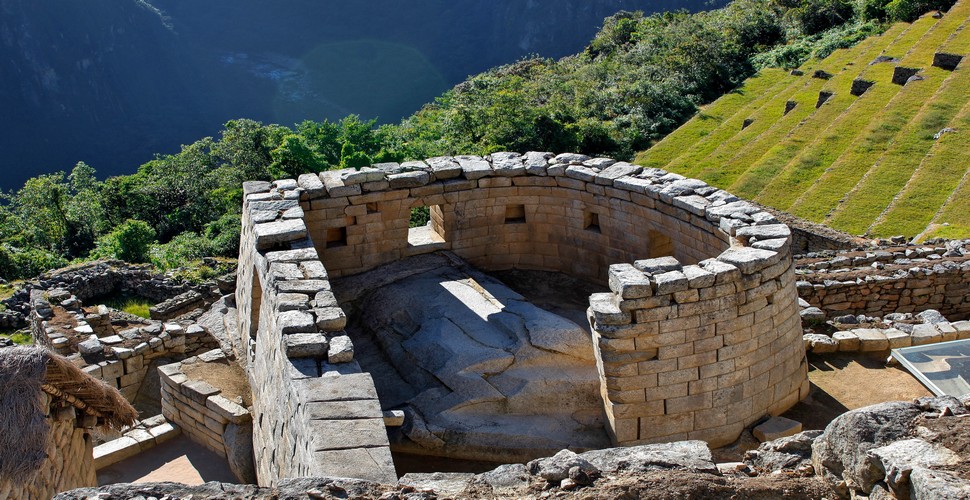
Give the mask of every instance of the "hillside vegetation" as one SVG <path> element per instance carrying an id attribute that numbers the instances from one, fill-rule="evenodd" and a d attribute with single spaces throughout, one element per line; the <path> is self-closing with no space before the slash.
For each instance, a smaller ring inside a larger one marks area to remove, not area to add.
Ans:
<path id="1" fill-rule="evenodd" d="M 931 12 L 910 23 L 900 23 L 852 47 L 837 50 L 826 57 L 814 57 L 791 72 L 767 68 L 729 94 L 702 108 L 689 122 L 637 157 L 637 163 L 700 178 L 738 195 L 847 232 L 875 237 L 902 235 L 909 237 L 970 237 L 967 176 L 970 171 L 970 126 L 970 63 L 966 58 L 955 68 L 934 66 L 936 53 L 970 56 L 970 0 L 960 0 L 944 14 Z"/>
<path id="2" fill-rule="evenodd" d="M 135 174 L 98 179 L 94 167 L 79 162 L 70 173 L 58 172 L 30 178 L 22 189 L 0 196 L 0 277 L 11 279 L 30 277 L 73 260 L 114 257 L 172 269 L 206 256 L 234 257 L 238 250 L 242 181 L 293 178 L 303 173 L 444 155 L 533 150 L 582 153 L 628 159 L 690 118 L 700 105 L 732 92 L 706 110 L 684 130 L 694 138 L 672 148 L 666 140 L 650 150 L 656 163 L 679 162 L 716 182 L 744 182 L 744 192 L 754 192 L 765 177 L 751 173 L 781 171 L 776 159 L 748 172 L 755 161 L 782 146 L 771 158 L 783 158 L 799 150 L 799 143 L 781 139 L 812 116 L 812 103 L 823 86 L 848 83 L 850 77 L 840 76 L 849 63 L 860 67 L 887 44 L 878 40 L 915 40 L 934 30 L 935 22 L 919 19 L 911 28 L 894 28 L 876 40 L 865 36 L 882 31 L 888 20 L 912 20 L 927 7 L 950 0 L 867 0 L 858 4 L 843 0 L 736 0 L 723 9 L 693 14 L 678 12 L 650 15 L 622 12 L 608 18 L 584 52 L 558 60 L 530 58 L 471 77 L 399 124 L 381 126 L 353 115 L 337 121 L 306 121 L 290 127 L 243 119 L 228 121 L 218 138 L 207 137 L 141 165 Z M 793 76 L 772 66 L 798 66 L 806 60 L 805 69 L 822 69 L 838 76 L 829 81 Z M 706 169 L 694 158 L 719 157 L 717 169 Z M 850 107 L 851 100 L 839 94 L 828 106 Z M 738 121 L 750 116 L 759 116 L 740 134 Z M 801 103 L 784 116 L 785 103 L 793 98 Z M 730 92 L 761 68 L 760 75 L 740 89 Z M 874 68 L 882 76 L 889 64 Z M 852 51 L 836 50 L 860 43 Z M 740 114 L 732 106 L 751 110 Z M 789 127 L 770 126 L 774 120 Z"/>

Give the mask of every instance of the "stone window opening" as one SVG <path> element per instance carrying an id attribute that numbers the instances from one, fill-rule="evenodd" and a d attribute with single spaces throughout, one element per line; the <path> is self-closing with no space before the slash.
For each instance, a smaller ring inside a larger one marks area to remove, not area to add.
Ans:
<path id="1" fill-rule="evenodd" d="M 254 266 L 253 272 L 252 287 L 250 312 L 250 338 L 256 339 L 259 326 L 260 318 L 260 312 L 262 297 L 262 289 L 258 272 Z"/>
<path id="2" fill-rule="evenodd" d="M 674 247 L 672 238 L 666 234 L 659 231 L 649 230 L 648 233 L 649 245 L 648 254 L 650 258 L 670 256 L 674 256 Z"/>
<path id="3" fill-rule="evenodd" d="M 526 223 L 525 206 L 520 204 L 515 205 L 506 205 L 505 224 L 521 224 Z"/>
<path id="4" fill-rule="evenodd" d="M 336 228 L 331 228 L 327 229 L 326 240 L 326 249 L 347 246 L 347 227 L 338 227 Z"/>
<path id="5" fill-rule="evenodd" d="M 434 245 L 440 245 L 445 243 L 444 232 L 444 218 L 441 205 L 431 205 L 433 206 L 417 207 L 412 211 L 410 226 L 408 233 L 408 244 L 410 248 L 427 247 Z M 427 210 L 420 210 L 427 207 Z M 418 216 L 421 215 L 426 214 L 426 216 Z"/>
<path id="6" fill-rule="evenodd" d="M 586 212 L 584 215 L 584 229 L 596 233 L 601 233 L 599 218 L 599 214 L 592 212 Z"/>
<path id="7" fill-rule="evenodd" d="M 379 213 L 379 206 L 377 202 L 372 202 L 370 203 L 366 203 L 366 208 L 367 214 L 374 214 Z"/>

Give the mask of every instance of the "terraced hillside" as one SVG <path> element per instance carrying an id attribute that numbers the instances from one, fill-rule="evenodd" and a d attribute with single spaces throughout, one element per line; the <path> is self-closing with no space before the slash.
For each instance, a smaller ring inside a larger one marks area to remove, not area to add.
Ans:
<path id="1" fill-rule="evenodd" d="M 639 164 L 699 178 L 744 197 L 853 234 L 883 237 L 892 235 L 970 237 L 970 56 L 970 0 L 960 0 L 946 14 L 928 13 L 911 24 L 901 23 L 848 49 L 840 49 L 824 59 L 809 61 L 794 72 L 766 68 L 736 91 L 705 107 L 690 121 L 637 158 Z"/>

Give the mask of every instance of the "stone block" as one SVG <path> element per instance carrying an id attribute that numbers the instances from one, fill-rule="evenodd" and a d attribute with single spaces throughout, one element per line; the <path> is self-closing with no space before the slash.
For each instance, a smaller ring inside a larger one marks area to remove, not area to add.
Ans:
<path id="1" fill-rule="evenodd" d="M 964 339 L 970 338 L 970 321 L 964 320 L 962 321 L 953 322 L 952 325 L 957 331 L 957 339 Z"/>
<path id="2" fill-rule="evenodd" d="M 911 336 L 913 346 L 937 343 L 942 341 L 942 333 L 932 324 L 918 324 L 914 326 Z"/>
<path id="3" fill-rule="evenodd" d="M 634 262 L 634 267 L 645 273 L 662 273 L 680 270 L 682 266 L 676 258 L 672 257 L 662 257 L 658 258 L 639 260 Z"/>
<path id="4" fill-rule="evenodd" d="M 426 185 L 431 181 L 431 177 L 429 173 L 424 171 L 412 171 L 388 175 L 387 177 L 390 189 L 400 189 L 420 187 Z"/>
<path id="5" fill-rule="evenodd" d="M 255 245 L 258 250 L 265 250 L 273 247 L 281 243 L 291 242 L 297 240 L 307 237 L 307 229 L 303 220 L 297 219 L 295 220 L 286 220 L 260 224 L 256 224 L 253 229 L 253 233 L 255 238 Z"/>
<path id="6" fill-rule="evenodd" d="M 313 315 L 305 311 L 286 311 L 278 314 L 277 319 L 277 326 L 283 334 L 300 333 L 311 332 L 315 331 L 315 323 Z"/>
<path id="7" fill-rule="evenodd" d="M 455 178 L 461 176 L 462 172 L 462 168 L 461 165 L 449 157 L 436 157 L 425 160 L 428 165 L 429 165 L 437 180 L 442 180 Z"/>
<path id="8" fill-rule="evenodd" d="M 329 343 L 329 347 L 327 356 L 329 363 L 345 363 L 353 361 L 354 353 L 354 346 L 349 336 L 344 335 L 340 335 L 332 338 Z"/>
<path id="9" fill-rule="evenodd" d="M 341 450 L 328 450 L 314 453 L 312 463 L 309 467 L 308 476 L 315 477 L 354 477 L 386 484 L 396 484 L 397 478 L 389 446 L 385 445 L 380 447 L 370 448 L 353 448 Z"/>
<path id="10" fill-rule="evenodd" d="M 604 325 L 615 325 L 630 324 L 632 321 L 631 313 L 621 310 L 615 300 L 615 296 L 611 293 L 595 293 L 590 296 L 590 310 L 596 323 Z"/>
<path id="11" fill-rule="evenodd" d="M 182 384 L 180 389 L 181 393 L 200 405 L 205 405 L 207 399 L 211 396 L 219 394 L 221 391 L 217 388 L 201 380 L 190 380 Z"/>
<path id="12" fill-rule="evenodd" d="M 771 441 L 780 438 L 792 436 L 802 431 L 802 423 L 787 418 L 775 416 L 770 418 L 765 422 L 757 426 L 752 430 L 752 434 L 761 442 Z"/>
<path id="13" fill-rule="evenodd" d="M 779 261 L 779 255 L 775 252 L 747 247 L 735 247 L 727 250 L 717 257 L 717 260 L 730 264 L 736 267 L 745 275 L 752 274 Z"/>
<path id="14" fill-rule="evenodd" d="M 688 280 L 685 274 L 678 270 L 655 274 L 652 277 L 656 287 L 655 293 L 658 295 L 666 295 L 671 293 L 684 291 L 688 289 Z"/>
<path id="15" fill-rule="evenodd" d="M 464 177 L 469 180 L 475 180 L 490 176 L 493 174 L 490 164 L 480 157 L 476 156 L 465 155 L 454 157 L 461 167 Z"/>
<path id="16" fill-rule="evenodd" d="M 840 331 L 833 333 L 832 338 L 839 344 L 839 351 L 846 352 L 855 352 L 860 350 L 860 341 L 853 331 Z"/>
<path id="17" fill-rule="evenodd" d="M 329 343 L 324 335 L 320 333 L 292 333 L 284 336 L 285 353 L 288 358 L 318 358 L 327 356 L 329 347 Z"/>
<path id="18" fill-rule="evenodd" d="M 308 403 L 319 401 L 341 401 L 370 399 L 377 400 L 378 396 L 370 374 L 364 373 L 349 374 L 306 379 L 293 382 L 301 398 Z"/>
<path id="19" fill-rule="evenodd" d="M 860 351 L 867 352 L 889 350 L 889 342 L 882 330 L 874 329 L 855 329 L 851 331 L 858 337 L 860 344 Z"/>
<path id="20" fill-rule="evenodd" d="M 693 289 L 706 288 L 714 285 L 716 277 L 715 274 L 696 265 L 683 266 L 682 271 L 688 280 L 688 286 Z"/>
<path id="21" fill-rule="evenodd" d="M 622 299 L 644 298 L 652 295 L 652 286 L 649 278 L 642 272 L 638 270 L 632 265 L 623 263 L 610 265 L 608 274 L 610 288 L 619 295 Z"/>
<path id="22" fill-rule="evenodd" d="M 889 348 L 892 349 L 907 347 L 912 346 L 912 339 L 910 334 L 894 328 L 883 331 L 889 343 Z"/>
<path id="23" fill-rule="evenodd" d="M 338 307 L 327 307 L 323 308 L 314 309 L 313 312 L 316 318 L 316 326 L 321 330 L 327 332 L 337 332 L 345 329 L 347 322 L 347 318 L 342 308 Z"/>
<path id="24" fill-rule="evenodd" d="M 229 400 L 221 395 L 217 394 L 208 397 L 205 401 L 205 407 L 210 410 L 222 420 L 235 423 L 241 423 L 251 420 L 251 414 L 245 408 L 238 404 Z"/>
<path id="25" fill-rule="evenodd" d="M 373 418 L 371 419 L 312 420 L 309 424 L 312 451 L 317 451 L 347 449 L 361 447 L 376 447 L 388 444 L 385 425 L 382 418 Z"/>
<path id="26" fill-rule="evenodd" d="M 382 412 L 379 401 L 372 399 L 365 400 L 314 402 L 307 405 L 306 410 L 308 419 L 313 420 L 365 419 L 372 419 L 383 418 L 384 412 Z"/>

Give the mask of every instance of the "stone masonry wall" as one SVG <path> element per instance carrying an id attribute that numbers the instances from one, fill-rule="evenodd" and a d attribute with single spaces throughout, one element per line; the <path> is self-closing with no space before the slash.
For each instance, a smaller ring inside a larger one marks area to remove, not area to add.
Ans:
<path id="1" fill-rule="evenodd" d="M 295 181 L 288 183 L 246 183 L 236 300 L 239 317 L 238 337 L 232 341 L 238 359 L 245 364 L 253 393 L 253 443 L 258 483 L 266 486 L 287 478 L 315 476 L 353 477 L 378 481 L 397 480 L 379 401 L 370 375 L 362 373 L 353 358 L 353 346 L 343 330 L 347 320 L 331 291 L 327 273 L 308 237 L 300 210 L 286 212 L 299 195 Z"/>
<path id="2" fill-rule="evenodd" d="M 947 248 L 914 248 L 895 252 L 879 250 L 855 257 L 838 256 L 828 260 L 800 266 L 797 285 L 799 296 L 812 305 L 820 308 L 831 316 L 850 314 L 856 315 L 883 316 L 894 312 L 905 313 L 935 309 L 951 320 L 970 319 L 970 296 L 966 293 L 970 286 L 970 259 L 962 255 L 944 258 Z"/>
<path id="3" fill-rule="evenodd" d="M 223 396 L 220 390 L 203 381 L 189 379 L 182 371 L 183 363 L 214 362 L 226 359 L 223 352 L 216 350 L 179 362 L 160 367 L 162 413 L 168 421 L 176 424 L 194 441 L 227 459 L 231 469 L 241 483 L 254 483 L 256 479 L 253 468 L 252 449 L 252 416 L 247 409 Z"/>
<path id="4" fill-rule="evenodd" d="M 720 445 L 734 440 L 746 426 L 768 413 L 779 414 L 807 394 L 808 386 L 791 260 L 791 231 L 774 216 L 705 183 L 655 169 L 574 154 L 497 153 L 485 158 L 465 156 L 325 172 L 267 184 L 247 183 L 240 262 L 240 294 L 252 296 L 238 296 L 241 331 L 250 331 L 252 298 L 260 296 L 258 333 L 250 360 L 255 387 L 286 387 L 264 378 L 292 370 L 293 364 L 278 363 L 281 295 L 278 279 L 313 281 L 312 286 L 297 286 L 299 293 L 326 291 L 325 297 L 315 296 L 313 317 L 327 325 L 340 315 L 331 308 L 328 277 L 354 274 L 412 254 L 448 249 L 486 270 L 516 268 L 555 270 L 610 284 L 612 293 L 592 295 L 590 313 L 610 433 L 619 444 L 698 438 Z M 430 206 L 431 221 L 428 227 L 407 229 L 412 207 Z M 290 399 L 273 394 L 273 402 Z"/>
<path id="5" fill-rule="evenodd" d="M 57 493 L 81 487 L 97 487 L 97 480 L 93 457 L 93 439 L 90 434 L 90 426 L 85 427 L 85 423 L 93 425 L 96 419 L 92 417 L 78 416 L 74 408 L 69 406 L 48 411 L 48 423 L 50 427 L 48 440 L 47 457 L 34 476 L 29 480 L 23 483 L 0 477 L 0 498 L 13 499 L 33 499 L 50 498 Z M 51 408 L 49 397 L 45 393 L 42 397 L 42 408 Z"/>

